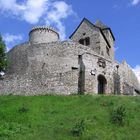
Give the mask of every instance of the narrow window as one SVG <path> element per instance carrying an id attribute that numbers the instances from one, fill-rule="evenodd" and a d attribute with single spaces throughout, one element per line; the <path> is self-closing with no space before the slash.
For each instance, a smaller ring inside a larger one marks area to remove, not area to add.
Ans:
<path id="1" fill-rule="evenodd" d="M 106 47 L 106 51 L 109 57 L 110 53 L 109 55 L 109 49 L 107 45 Z"/>
<path id="2" fill-rule="evenodd" d="M 84 45 L 84 39 L 80 39 L 79 42 L 80 44 Z"/>
<path id="3" fill-rule="evenodd" d="M 79 65 L 82 59 L 82 55 L 78 55 L 78 63 Z"/>
<path id="4" fill-rule="evenodd" d="M 88 37 L 86 38 L 85 39 L 85 44 L 86 46 L 90 45 L 90 38 Z"/>

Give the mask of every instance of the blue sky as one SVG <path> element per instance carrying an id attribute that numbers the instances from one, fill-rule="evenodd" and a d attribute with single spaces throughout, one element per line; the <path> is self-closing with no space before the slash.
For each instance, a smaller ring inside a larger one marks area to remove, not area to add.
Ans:
<path id="1" fill-rule="evenodd" d="M 109 26 L 112 30 L 116 39 L 115 45 L 116 51 L 116 59 L 120 62 L 125 59 L 127 62 L 134 70 L 139 77 L 140 75 L 140 0 L 0 0 L 0 31 L 8 47 L 8 50 L 12 48 L 16 44 L 28 41 L 28 33 L 34 25 L 47 25 L 55 27 L 59 32 L 62 39 L 67 39 L 72 33 L 84 17 L 88 18 L 93 24 L 97 20 L 101 20 L 105 24 Z"/>

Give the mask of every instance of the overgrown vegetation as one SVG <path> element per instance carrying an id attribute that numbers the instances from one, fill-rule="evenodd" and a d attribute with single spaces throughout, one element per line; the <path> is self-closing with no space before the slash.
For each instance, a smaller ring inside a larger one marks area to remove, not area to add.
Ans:
<path id="1" fill-rule="evenodd" d="M 84 120 L 80 120 L 82 121 L 76 123 L 72 129 L 71 131 L 73 136 L 78 136 L 82 135 L 85 129 L 85 125 Z"/>
<path id="2" fill-rule="evenodd" d="M 140 97 L 116 96 L 83 96 L 74 95 L 70 96 L 36 96 L 32 97 L 12 96 L 0 96 L 0 140 L 61 140 L 139 140 L 140 138 L 139 129 L 140 131 Z"/>
<path id="3" fill-rule="evenodd" d="M 3 40 L 1 34 L 0 37 L 0 72 L 6 71 L 5 70 L 8 64 L 7 60 L 6 51 L 6 46 Z"/>
<path id="4" fill-rule="evenodd" d="M 18 111 L 22 113 L 24 113 L 28 112 L 29 109 L 27 109 L 29 108 L 24 105 L 22 105 L 21 109 L 20 107 Z"/>
<path id="5" fill-rule="evenodd" d="M 117 106 L 119 107 L 113 109 L 111 113 L 111 122 L 119 126 L 124 126 L 126 117 L 126 114 L 125 107 L 121 106 Z"/>

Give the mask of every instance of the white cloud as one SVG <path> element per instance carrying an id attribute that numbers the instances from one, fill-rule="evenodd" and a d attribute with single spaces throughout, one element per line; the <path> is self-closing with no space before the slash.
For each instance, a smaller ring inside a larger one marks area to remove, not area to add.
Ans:
<path id="1" fill-rule="evenodd" d="M 136 5 L 140 2 L 140 0 L 131 0 L 131 4 L 135 6 Z"/>
<path id="2" fill-rule="evenodd" d="M 0 11 L 7 16 L 7 13 L 9 16 L 13 16 L 19 19 L 24 20 L 29 23 L 32 24 L 37 24 L 41 22 L 42 21 L 46 24 L 53 25 L 57 26 L 56 27 L 59 31 L 61 38 L 61 39 L 65 39 L 66 35 L 65 30 L 65 26 L 63 22 L 63 19 L 67 19 L 66 18 L 74 13 L 72 9 L 71 5 L 69 5 L 65 2 L 56 0 L 57 1 L 51 0 L 26 0 L 25 2 L 25 0 L 19 3 L 18 0 L 0 0 Z"/>
<path id="3" fill-rule="evenodd" d="M 19 4 L 17 1 L 18 0 L 0 0 L 0 4 L 1 12 L 2 10 L 5 14 L 9 13 L 8 14 L 13 16 L 17 16 L 19 18 L 24 20 L 29 23 L 34 24 L 38 22 L 40 18 L 44 13 L 46 9 L 47 6 L 45 5 L 48 0 L 36 0 L 38 1 L 30 0 L 26 0 L 26 3 L 24 0 L 23 2 Z M 6 11 L 7 13 L 5 13 Z"/>
<path id="4" fill-rule="evenodd" d="M 7 51 L 9 51 L 14 44 L 17 43 L 23 39 L 23 36 L 19 34 L 20 35 L 14 35 L 7 33 L 2 36 L 4 41 L 5 41 L 5 43 L 7 47 Z"/>
<path id="5" fill-rule="evenodd" d="M 62 39 L 65 39 L 66 38 L 65 31 L 65 27 L 62 22 L 62 19 L 64 19 L 68 17 L 69 15 L 73 14 L 73 11 L 71 6 L 66 4 L 64 1 L 57 1 L 53 3 L 52 2 L 51 9 L 52 10 L 48 11 L 46 20 L 46 24 L 50 24 L 51 26 L 51 23 L 56 23 L 56 26 L 59 31 L 60 34 Z"/>
<path id="6" fill-rule="evenodd" d="M 4 41 L 8 43 L 12 43 L 16 41 L 17 40 L 22 40 L 22 35 L 14 35 L 7 33 L 4 35 L 3 36 Z"/>
<path id="7" fill-rule="evenodd" d="M 32 0 L 27 0 L 27 3 L 25 4 L 24 5 L 25 8 L 23 12 L 22 18 L 28 22 L 32 24 L 38 23 L 40 19 L 48 8 L 48 3 L 47 5 L 48 0 L 36 0 L 38 1 Z"/>
<path id="8" fill-rule="evenodd" d="M 133 70 L 137 77 L 139 81 L 140 84 L 140 65 L 138 65 L 134 68 L 133 69 Z"/>

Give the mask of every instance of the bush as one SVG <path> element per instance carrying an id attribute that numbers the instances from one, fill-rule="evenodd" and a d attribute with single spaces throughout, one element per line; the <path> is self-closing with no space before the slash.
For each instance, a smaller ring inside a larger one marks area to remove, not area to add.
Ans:
<path id="1" fill-rule="evenodd" d="M 6 69 L 8 65 L 8 61 L 7 61 L 6 46 L 1 35 L 0 35 L 0 72 L 5 72 Z M 1 75 L 1 74 L 0 74 Z M 1 76 L 0 76 L 1 77 Z"/>
<path id="2" fill-rule="evenodd" d="M 126 114 L 125 107 L 121 106 L 118 107 L 112 110 L 111 115 L 111 121 L 112 123 L 117 125 L 122 126 L 125 124 Z"/>
<path id="3" fill-rule="evenodd" d="M 23 106 L 21 108 L 20 107 L 18 111 L 22 113 L 25 113 L 29 111 L 29 109 L 27 107 Z"/>
<path id="4" fill-rule="evenodd" d="M 81 121 L 75 124 L 71 131 L 73 135 L 74 136 L 78 136 L 82 135 L 85 129 L 85 125 L 84 120 L 81 120 Z"/>

